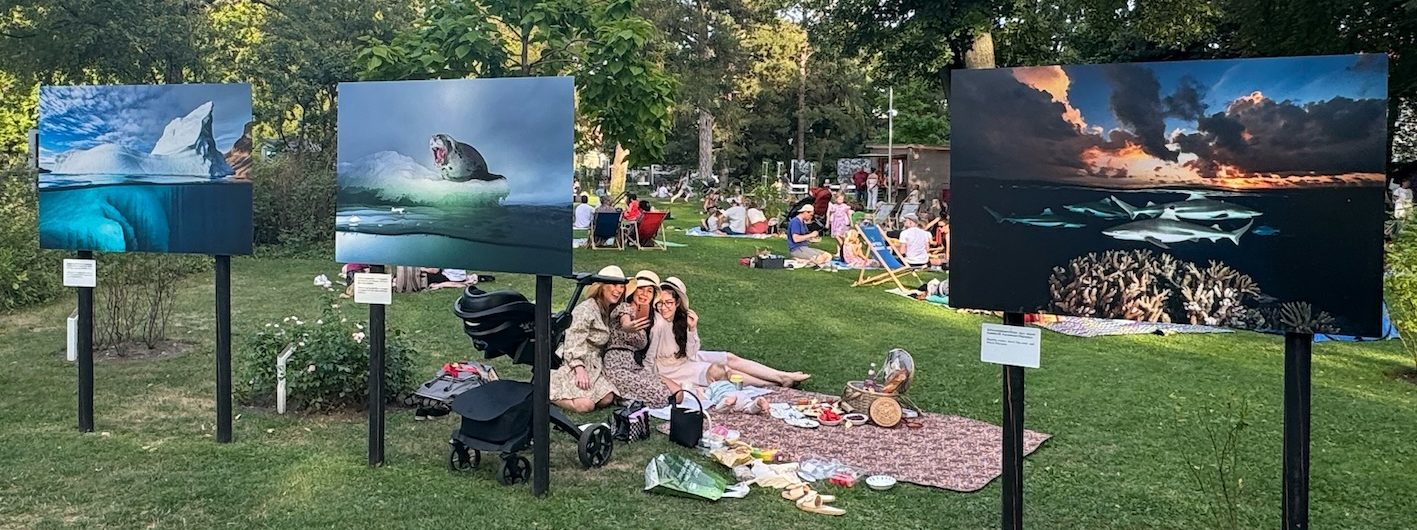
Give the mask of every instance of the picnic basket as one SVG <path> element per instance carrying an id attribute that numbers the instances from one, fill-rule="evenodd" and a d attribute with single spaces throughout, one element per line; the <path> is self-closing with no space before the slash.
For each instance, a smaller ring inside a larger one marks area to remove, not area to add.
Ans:
<path id="1" fill-rule="evenodd" d="M 879 399 L 898 400 L 898 392 L 887 393 L 865 388 L 863 381 L 848 381 L 841 397 L 841 403 L 847 412 L 858 411 L 864 413 L 870 411 L 872 404 Z"/>

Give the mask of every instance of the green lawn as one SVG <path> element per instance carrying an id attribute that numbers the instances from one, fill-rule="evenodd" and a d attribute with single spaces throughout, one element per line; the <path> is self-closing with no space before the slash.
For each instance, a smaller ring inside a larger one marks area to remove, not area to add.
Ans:
<path id="1" fill-rule="evenodd" d="M 180 288 L 176 335 L 202 345 L 184 357 L 147 361 L 101 361 L 96 364 L 96 433 L 75 431 L 75 367 L 63 360 L 64 320 L 73 299 L 0 318 L 0 527 L 34 527 L 513 528 L 987 528 L 999 525 L 999 485 L 969 495 L 906 485 L 885 494 L 859 489 L 833 491 L 849 514 L 839 519 L 807 514 L 760 490 L 745 499 L 710 503 L 641 493 L 643 465 L 656 453 L 679 450 L 663 439 L 618 448 L 608 468 L 583 472 L 575 464 L 574 443 L 560 435 L 553 446 L 552 496 L 536 501 L 527 486 L 499 487 L 488 469 L 453 475 L 445 469 L 446 437 L 454 421 L 415 422 L 407 409 L 390 410 L 386 467 L 365 466 L 365 423 L 359 414 L 313 417 L 238 407 L 233 445 L 213 442 L 213 369 L 210 279 L 189 277 Z M 1244 485 L 1239 501 L 1243 527 L 1273 527 L 1279 519 L 1282 339 L 1252 333 L 1079 339 L 1045 332 L 1042 368 L 1027 373 L 1027 427 L 1054 435 L 1026 464 L 1026 519 L 1033 528 L 1209 528 L 1208 501 L 1186 472 L 1186 456 L 1203 461 L 1213 457 L 1199 427 L 1178 417 L 1203 415 L 1237 396 L 1250 402 L 1252 424 L 1239 447 Z M 886 294 L 880 289 L 852 289 L 848 272 L 753 270 L 736 263 L 759 245 L 782 248 L 782 242 L 678 237 L 672 240 L 690 245 L 665 252 L 576 250 L 577 269 L 593 270 L 609 263 L 683 277 L 701 316 L 706 346 L 817 374 L 805 388 L 832 394 L 895 346 L 910 350 L 921 368 L 911 396 L 930 410 L 999 422 L 1000 368 L 978 362 L 978 326 L 993 319 L 949 311 Z M 1375 345 L 1320 343 L 1314 349 L 1311 513 L 1314 528 L 1417 528 L 1417 387 L 1387 375 L 1410 362 L 1394 341 Z M 294 313 L 313 314 L 318 299 L 310 278 L 337 270 L 331 259 L 261 256 L 234 260 L 234 344 L 237 348 L 266 322 Z M 388 312 L 391 325 L 413 332 L 420 345 L 420 380 L 443 362 L 474 355 L 448 308 L 455 292 L 398 295 Z M 495 285 L 531 292 L 532 279 L 500 274 Z M 698 222 L 690 211 L 679 207 L 678 227 Z M 560 281 L 557 297 L 568 295 L 568 282 Z M 528 373 L 520 368 L 503 371 L 516 378 Z"/>

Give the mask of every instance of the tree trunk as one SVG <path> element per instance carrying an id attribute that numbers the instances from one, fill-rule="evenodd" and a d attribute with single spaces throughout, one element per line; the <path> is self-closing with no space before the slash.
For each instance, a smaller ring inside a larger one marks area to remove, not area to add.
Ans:
<path id="1" fill-rule="evenodd" d="M 969 69 L 986 68 L 995 68 L 995 49 L 991 33 L 987 31 L 981 31 L 975 34 L 969 49 L 965 51 L 964 58 L 965 67 Z"/>
<path id="2" fill-rule="evenodd" d="M 628 165 L 628 151 L 624 149 L 622 145 L 617 142 L 615 148 L 611 166 L 611 174 L 608 192 L 612 198 L 617 197 L 625 191 Z"/>
<path id="3" fill-rule="evenodd" d="M 794 144 L 794 159 L 805 160 L 806 101 L 807 63 L 810 51 L 809 45 L 804 41 L 799 57 L 799 80 L 797 94 L 797 125 L 796 138 Z"/>
<path id="4" fill-rule="evenodd" d="M 699 108 L 698 113 L 698 145 L 699 149 L 698 172 L 700 180 L 708 180 L 712 174 L 713 168 L 713 131 L 714 117 L 707 109 Z"/>

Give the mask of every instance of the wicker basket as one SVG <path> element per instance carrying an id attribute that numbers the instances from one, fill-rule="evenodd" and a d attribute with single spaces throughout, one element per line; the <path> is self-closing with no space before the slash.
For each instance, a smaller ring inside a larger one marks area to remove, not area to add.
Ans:
<path id="1" fill-rule="evenodd" d="M 879 399 L 886 399 L 897 401 L 898 393 L 886 393 L 870 390 L 865 388 L 862 381 L 848 381 L 841 397 L 841 403 L 846 412 L 856 412 L 867 413 L 872 403 Z"/>

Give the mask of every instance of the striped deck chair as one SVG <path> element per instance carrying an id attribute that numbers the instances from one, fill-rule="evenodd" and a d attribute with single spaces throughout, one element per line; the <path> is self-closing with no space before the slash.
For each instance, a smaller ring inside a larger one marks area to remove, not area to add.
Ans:
<path id="1" fill-rule="evenodd" d="M 898 214 L 895 216 L 897 221 L 903 223 L 905 215 L 918 213 L 920 205 L 919 203 L 901 203 Z"/>
<path id="2" fill-rule="evenodd" d="M 869 246 L 871 253 L 882 266 L 883 271 L 868 277 L 866 269 L 861 270 L 857 280 L 852 286 L 875 285 L 891 280 L 900 290 L 908 290 L 900 280 L 900 274 L 908 273 L 914 277 L 917 285 L 924 283 L 914 268 L 906 264 L 890 244 L 887 237 L 877 224 L 871 223 L 860 223 L 854 227 L 862 237 L 863 243 Z"/>
<path id="3" fill-rule="evenodd" d="M 879 202 L 875 211 L 870 219 L 877 225 L 882 225 L 889 221 L 892 217 L 892 212 L 894 208 L 894 203 L 884 202 Z"/>

